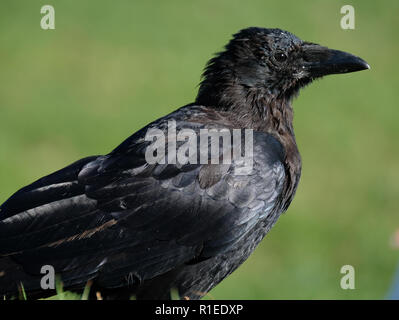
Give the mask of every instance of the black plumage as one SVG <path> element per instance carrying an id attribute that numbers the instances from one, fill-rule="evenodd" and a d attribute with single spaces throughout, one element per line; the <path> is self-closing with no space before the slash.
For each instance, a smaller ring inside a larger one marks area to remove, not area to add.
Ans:
<path id="1" fill-rule="evenodd" d="M 197 299 L 204 295 L 246 260 L 291 202 L 298 184 L 301 171 L 301 162 L 294 135 L 291 102 L 300 89 L 314 79 L 328 74 L 351 72 L 370 68 L 363 60 L 350 54 L 302 41 L 291 33 L 278 29 L 247 28 L 236 34 L 223 51 L 210 60 L 205 70 L 196 101 L 154 122 L 132 135 L 108 155 L 88 157 L 39 180 L 17 192 L 0 207 L 0 294 L 11 296 L 18 294 L 18 284 L 23 283 L 25 291 L 34 298 L 51 294 L 40 288 L 40 270 L 43 265 L 52 265 L 67 289 L 82 290 L 89 280 L 93 281 L 93 293 L 99 290 L 106 299 L 126 298 L 133 294 L 140 299 L 169 299 L 171 288 L 177 288 L 181 298 Z M 199 134 L 203 128 L 253 129 L 253 171 L 247 174 L 236 174 L 235 170 L 239 164 L 234 160 L 229 164 L 148 164 L 144 154 L 149 143 L 144 137 L 151 127 L 166 131 L 169 120 L 175 120 L 178 130 L 190 128 Z"/>

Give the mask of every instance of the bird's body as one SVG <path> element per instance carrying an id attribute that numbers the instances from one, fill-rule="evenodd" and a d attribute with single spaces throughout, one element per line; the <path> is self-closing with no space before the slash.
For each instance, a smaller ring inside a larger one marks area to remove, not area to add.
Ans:
<path id="1" fill-rule="evenodd" d="M 299 88 L 314 79 L 306 69 L 290 71 L 290 86 L 278 76 L 274 82 L 270 82 L 273 76 L 289 73 L 284 68 L 276 66 L 281 56 L 271 62 L 258 57 L 260 43 L 271 50 L 280 50 L 279 46 L 286 46 L 286 51 L 298 56 L 304 43 L 290 33 L 276 29 L 249 28 L 242 31 L 230 42 L 225 51 L 210 61 L 196 101 L 150 124 L 134 134 L 108 155 L 85 158 L 20 190 L 0 207 L 0 293 L 9 296 L 16 295 L 21 281 L 29 295 L 41 297 L 49 294 L 40 287 L 42 265 L 51 265 L 62 280 L 66 288 L 81 291 L 89 280 L 93 281 L 94 291 L 100 290 L 106 298 L 127 298 L 133 294 L 142 299 L 166 299 L 170 297 L 170 290 L 176 288 L 182 298 L 197 299 L 204 295 L 246 260 L 291 202 L 297 187 L 301 171 L 301 162 L 293 131 L 291 102 Z M 150 129 L 158 129 L 165 133 L 169 144 L 167 130 L 169 121 L 174 121 L 178 132 L 189 129 L 200 135 L 202 129 L 253 130 L 253 169 L 247 174 L 236 173 L 240 163 L 235 159 L 226 164 L 203 163 L 177 164 L 172 162 L 149 164 L 146 157 L 146 150 L 150 143 L 145 136 Z M 309 56 L 322 56 L 321 50 L 309 44 L 317 53 Z M 254 65 L 254 58 L 264 62 Z"/>

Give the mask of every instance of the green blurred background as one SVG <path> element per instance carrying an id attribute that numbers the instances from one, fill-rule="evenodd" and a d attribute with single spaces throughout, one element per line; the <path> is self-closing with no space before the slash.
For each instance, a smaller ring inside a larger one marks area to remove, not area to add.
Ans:
<path id="1" fill-rule="evenodd" d="M 109 152 L 128 136 L 148 123 L 193 100 L 195 96 L 203 67 L 212 54 L 220 50 L 236 31 L 247 26 L 278 27 L 292 32 L 300 38 L 359 55 L 371 65 L 371 71 L 328 77 L 307 87 L 294 103 L 296 136 L 303 160 L 303 174 L 295 200 L 253 255 L 235 272 L 210 293 L 208 298 L 225 299 L 378 299 L 386 297 L 399 255 L 390 245 L 390 238 L 399 224 L 397 212 L 399 208 L 398 91 L 398 25 L 399 1 L 302 1 L 173 1 L 70 1 L 0 0 L 0 203 L 21 187 L 82 157 Z M 45 31 L 40 28 L 40 7 L 49 3 L 55 7 L 56 29 Z M 356 271 L 356 290 L 340 289 L 340 267 L 352 264 Z M 356 30 L 340 29 L 340 9 L 346 3 L 355 7 Z"/>

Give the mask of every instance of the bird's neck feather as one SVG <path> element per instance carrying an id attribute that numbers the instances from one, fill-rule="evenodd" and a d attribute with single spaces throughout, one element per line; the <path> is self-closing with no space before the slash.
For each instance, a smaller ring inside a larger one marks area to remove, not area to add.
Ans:
<path id="1" fill-rule="evenodd" d="M 293 126 L 293 110 L 291 105 L 292 97 L 280 96 L 268 92 L 263 88 L 250 88 L 226 81 L 221 84 L 215 83 L 211 85 L 203 82 L 195 103 L 201 105 L 232 114 L 240 128 L 247 128 L 279 135 L 294 135 Z"/>

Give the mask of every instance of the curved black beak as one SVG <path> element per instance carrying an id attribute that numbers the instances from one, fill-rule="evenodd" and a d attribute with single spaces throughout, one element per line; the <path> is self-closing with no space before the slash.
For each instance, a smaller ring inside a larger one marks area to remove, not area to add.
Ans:
<path id="1" fill-rule="evenodd" d="M 318 77 L 331 74 L 347 73 L 370 69 L 370 67 L 366 61 L 356 56 L 346 52 L 331 49 L 315 44 L 307 44 L 303 46 L 303 59 L 304 63 L 303 68 L 313 77 Z"/>

